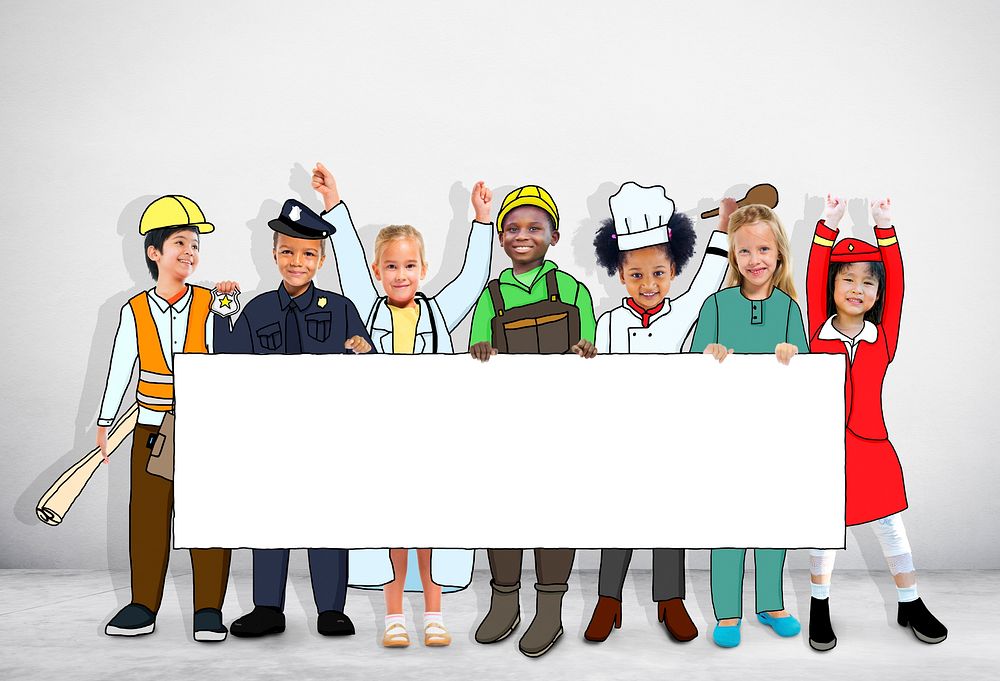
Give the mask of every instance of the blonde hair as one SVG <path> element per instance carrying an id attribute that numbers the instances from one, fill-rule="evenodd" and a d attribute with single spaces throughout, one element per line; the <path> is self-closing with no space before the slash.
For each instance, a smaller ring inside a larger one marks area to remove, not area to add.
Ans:
<path id="1" fill-rule="evenodd" d="M 394 240 L 411 239 L 415 240 L 419 246 L 421 264 L 426 266 L 427 262 L 424 241 L 421 234 L 417 229 L 410 225 L 388 225 L 380 230 L 376 236 L 374 248 L 374 259 L 372 265 L 377 265 L 386 246 L 389 242 Z"/>
<path id="2" fill-rule="evenodd" d="M 778 216 L 771 208 L 760 204 L 751 204 L 738 209 L 730 217 L 728 232 L 729 249 L 728 250 L 729 270 L 726 281 L 726 287 L 742 286 L 743 278 L 736 261 L 734 250 L 734 235 L 744 226 L 758 222 L 763 222 L 769 225 L 775 238 L 778 252 L 778 261 L 776 269 L 772 276 L 772 284 L 797 302 L 797 296 L 793 279 L 791 250 L 787 234 Z"/>

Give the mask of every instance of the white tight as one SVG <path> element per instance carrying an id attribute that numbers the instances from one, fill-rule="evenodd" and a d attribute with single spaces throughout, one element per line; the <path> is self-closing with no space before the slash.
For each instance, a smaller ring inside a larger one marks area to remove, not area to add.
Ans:
<path id="1" fill-rule="evenodd" d="M 900 513 L 867 523 L 873 530 L 880 543 L 891 574 L 895 576 L 904 573 L 911 573 L 915 571 L 911 549 Z M 813 576 L 832 575 L 836 554 L 834 549 L 811 549 L 810 554 L 810 571 Z"/>

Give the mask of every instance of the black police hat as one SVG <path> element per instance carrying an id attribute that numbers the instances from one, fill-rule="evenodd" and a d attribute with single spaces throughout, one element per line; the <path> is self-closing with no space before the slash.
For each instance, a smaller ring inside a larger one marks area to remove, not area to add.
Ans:
<path id="1" fill-rule="evenodd" d="M 271 229 L 282 234 L 297 238 L 315 240 L 322 240 L 335 232 L 335 228 L 304 204 L 294 199 L 287 199 L 283 205 L 280 215 L 275 219 L 270 220 L 268 224 Z"/>

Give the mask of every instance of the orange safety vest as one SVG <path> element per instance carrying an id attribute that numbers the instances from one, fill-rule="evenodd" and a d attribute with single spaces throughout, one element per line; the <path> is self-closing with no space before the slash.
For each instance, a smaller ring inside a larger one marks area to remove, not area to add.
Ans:
<path id="1" fill-rule="evenodd" d="M 137 386 L 136 401 L 142 407 L 153 411 L 166 412 L 172 410 L 174 396 L 172 372 L 168 366 L 152 314 L 147 292 L 142 292 L 129 300 L 136 321 L 139 367 L 139 378 Z M 211 292 L 203 287 L 191 286 L 192 298 L 189 304 L 187 330 L 183 353 L 208 354 L 205 330 L 211 304 Z"/>

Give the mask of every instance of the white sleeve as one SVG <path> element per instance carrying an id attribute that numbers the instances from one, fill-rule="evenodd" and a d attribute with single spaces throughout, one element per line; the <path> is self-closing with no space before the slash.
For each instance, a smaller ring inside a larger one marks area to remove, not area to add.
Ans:
<path id="1" fill-rule="evenodd" d="M 607 311 L 601 315 L 597 322 L 596 335 L 596 343 L 598 354 L 608 354 L 612 351 L 610 350 L 611 340 L 611 319 L 612 311 Z"/>
<path id="2" fill-rule="evenodd" d="M 378 297 L 378 292 L 360 240 L 345 203 L 341 202 L 324 215 L 324 219 L 334 227 L 335 231 L 330 237 L 336 263 L 338 276 L 343 295 L 352 301 L 363 321 L 367 324 Z"/>
<path id="3" fill-rule="evenodd" d="M 695 322 L 705 300 L 718 291 L 723 282 L 728 265 L 728 238 L 726 233 L 719 231 L 713 231 L 701 263 L 688 290 L 682 295 L 685 305 L 680 306 L 691 319 L 685 323 L 685 328 L 689 329 Z"/>
<path id="4" fill-rule="evenodd" d="M 473 220 L 462 269 L 456 278 L 444 287 L 435 297 L 442 311 L 449 332 L 455 329 L 472 309 L 485 287 L 489 277 L 491 261 L 493 234 L 493 223 L 483 223 Z"/>
<path id="5" fill-rule="evenodd" d="M 112 425 L 130 381 L 138 356 L 138 346 L 136 325 L 131 306 L 127 302 L 121 309 L 120 319 L 114 342 L 108 376 L 98 420 L 98 426 L 108 426 Z"/>

